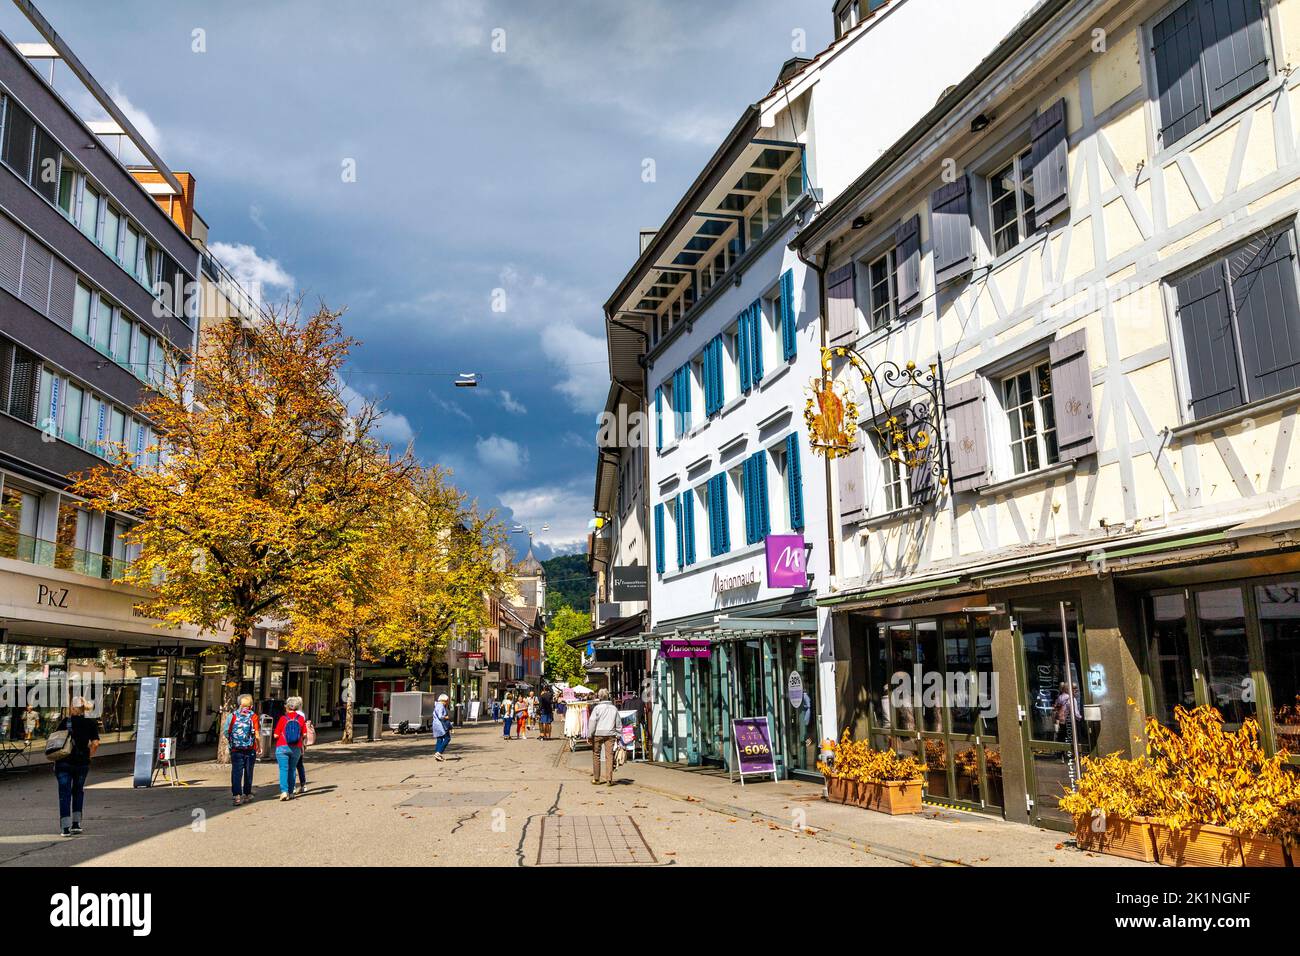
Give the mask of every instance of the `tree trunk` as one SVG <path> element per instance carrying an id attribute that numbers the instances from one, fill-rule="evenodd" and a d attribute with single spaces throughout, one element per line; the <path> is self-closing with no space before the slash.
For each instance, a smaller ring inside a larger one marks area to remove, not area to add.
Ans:
<path id="1" fill-rule="evenodd" d="M 354 711 L 356 692 L 357 659 L 358 655 L 356 644 L 354 642 L 350 649 L 350 653 L 348 669 L 348 674 L 351 690 L 345 701 L 345 712 L 342 742 L 350 745 L 354 740 L 353 724 L 354 720 Z"/>
<path id="2" fill-rule="evenodd" d="M 224 729 L 236 708 L 239 691 L 243 678 L 247 639 L 251 631 L 251 625 L 236 625 L 230 642 L 226 649 L 226 671 L 223 683 L 222 704 L 218 722 L 217 763 L 226 764 L 230 763 L 229 746 Z"/>

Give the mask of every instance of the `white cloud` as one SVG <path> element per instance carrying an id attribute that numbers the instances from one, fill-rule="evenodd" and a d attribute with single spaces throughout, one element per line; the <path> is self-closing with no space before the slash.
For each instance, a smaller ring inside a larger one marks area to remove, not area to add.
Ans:
<path id="1" fill-rule="evenodd" d="M 402 450 L 414 437 L 414 430 L 409 419 L 401 413 L 384 411 L 381 407 L 381 414 L 374 431 L 375 437 Z M 378 402 L 368 398 L 356 389 L 344 383 L 342 387 L 342 396 L 345 405 L 354 413 L 364 404 L 375 404 L 378 408 Z"/>
<path id="2" fill-rule="evenodd" d="M 566 323 L 544 327 L 541 337 L 542 350 L 546 357 L 562 369 L 562 376 L 555 386 L 556 390 L 566 396 L 575 411 L 595 414 L 603 408 L 609 385 L 605 343 L 603 338 L 583 331 L 571 324 Z"/>
<path id="3" fill-rule="evenodd" d="M 468 422 L 472 422 L 472 418 L 459 403 L 443 398 L 430 390 L 429 396 L 437 407 L 450 414 L 460 418 Z"/>
<path id="4" fill-rule="evenodd" d="M 163 137 L 159 128 L 145 111 L 135 105 L 117 85 L 113 84 L 109 89 L 110 96 L 131 123 L 144 138 L 157 152 L 161 153 L 164 147 Z"/>
<path id="5" fill-rule="evenodd" d="M 515 414 L 527 414 L 527 408 L 521 403 L 514 399 L 510 392 L 502 389 L 499 393 L 499 399 L 502 406 L 506 411 Z"/>
<path id="6" fill-rule="evenodd" d="M 263 258 L 252 245 L 217 242 L 210 245 L 210 251 L 233 275 L 249 294 L 259 303 L 264 300 L 263 289 L 292 290 L 296 280 L 275 259 Z"/>
<path id="7" fill-rule="evenodd" d="M 528 452 L 517 443 L 501 436 L 494 434 L 485 438 L 481 437 L 476 441 L 476 454 L 480 463 L 486 468 L 501 472 L 517 473 L 528 463 Z"/>
<path id="8" fill-rule="evenodd" d="M 512 513 L 514 520 L 534 529 L 537 541 L 546 543 L 558 553 L 575 550 L 585 542 L 592 507 L 590 484 L 583 481 L 577 481 L 564 485 L 547 485 L 503 492 L 498 495 L 502 505 Z M 548 523 L 550 530 L 543 532 L 539 529 Z"/>

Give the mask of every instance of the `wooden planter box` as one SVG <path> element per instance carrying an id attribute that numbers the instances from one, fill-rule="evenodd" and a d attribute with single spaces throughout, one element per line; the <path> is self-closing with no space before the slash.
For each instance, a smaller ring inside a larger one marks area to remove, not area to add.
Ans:
<path id="1" fill-rule="evenodd" d="M 1239 842 L 1245 867 L 1285 867 L 1290 865 L 1282 843 L 1278 840 L 1265 837 L 1240 835 Z"/>
<path id="2" fill-rule="evenodd" d="M 1076 819 L 1076 840 L 1079 849 L 1147 862 L 1156 862 L 1157 858 L 1152 823 L 1148 817 L 1137 817 L 1130 819 L 1108 817 L 1105 831 L 1094 831 L 1091 827 L 1091 818 Z"/>
<path id="3" fill-rule="evenodd" d="M 863 783 L 835 777 L 826 777 L 826 798 L 832 802 L 857 806 L 893 815 L 921 813 L 923 785 L 921 781 L 892 781 L 884 783 Z"/>
<path id="4" fill-rule="evenodd" d="M 1158 862 L 1167 866 L 1216 867 L 1244 867 L 1241 843 L 1236 834 L 1227 828 L 1211 825 L 1194 826 L 1175 832 L 1163 824 L 1155 822 L 1152 826 Z"/>

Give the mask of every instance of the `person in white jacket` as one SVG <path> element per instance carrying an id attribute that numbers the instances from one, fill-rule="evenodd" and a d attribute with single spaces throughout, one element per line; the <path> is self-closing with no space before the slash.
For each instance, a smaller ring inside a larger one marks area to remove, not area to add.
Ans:
<path id="1" fill-rule="evenodd" d="M 612 786 L 614 773 L 614 748 L 619 738 L 620 720 L 617 708 L 609 699 L 608 689 L 601 689 L 597 696 L 597 703 L 592 707 L 588 716 L 587 737 L 592 741 L 593 759 L 593 785 L 601 784 L 601 769 L 602 751 L 604 755 L 606 773 L 605 784 Z"/>

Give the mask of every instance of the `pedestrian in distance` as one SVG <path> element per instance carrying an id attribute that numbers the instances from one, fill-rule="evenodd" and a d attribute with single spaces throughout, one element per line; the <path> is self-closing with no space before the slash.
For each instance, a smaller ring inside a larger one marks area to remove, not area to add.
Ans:
<path id="1" fill-rule="evenodd" d="M 511 738 L 512 730 L 514 719 L 514 700 L 511 694 L 507 692 L 503 700 L 501 709 L 503 725 L 503 738 L 507 740 Z"/>
<path id="2" fill-rule="evenodd" d="M 300 697 L 292 696 L 285 701 L 286 712 L 276 722 L 274 732 L 275 751 L 279 768 L 280 800 L 285 801 L 292 799 L 297 766 L 301 758 L 303 742 L 306 734 L 306 722 L 300 711 L 303 702 Z"/>
<path id="3" fill-rule="evenodd" d="M 83 833 L 82 822 L 85 783 L 92 759 L 98 749 L 100 740 L 98 719 L 86 716 L 87 702 L 83 696 L 72 697 L 68 715 L 60 719 L 46 746 L 46 755 L 54 760 L 58 792 L 61 836 L 68 837 Z M 55 736 L 64 732 L 64 737 Z"/>
<path id="4" fill-rule="evenodd" d="M 495 722 L 500 718 L 500 700 L 494 697 L 491 704 L 492 721 Z"/>
<path id="5" fill-rule="evenodd" d="M 527 739 L 528 713 L 529 703 L 527 698 L 520 694 L 517 698 L 515 704 L 515 735 L 516 739 Z"/>
<path id="6" fill-rule="evenodd" d="M 609 691 L 603 687 L 597 694 L 597 703 L 590 709 L 586 735 L 591 741 L 593 752 L 593 786 L 603 783 L 613 786 L 615 759 L 614 748 L 619 738 L 620 722 L 617 708 L 609 698 Z M 605 780 L 602 782 L 602 754 L 604 758 Z"/>
<path id="7" fill-rule="evenodd" d="M 255 763 L 261 749 L 258 715 L 253 711 L 253 697 L 249 694 L 242 694 L 239 699 L 236 711 L 231 714 L 224 729 L 224 733 L 229 747 L 231 763 L 231 784 L 233 803 L 236 807 L 252 799 L 252 787 Z"/>
<path id="8" fill-rule="evenodd" d="M 537 698 L 534 692 L 530 691 L 528 698 L 528 714 L 529 724 L 534 727 L 540 727 L 539 718 L 539 707 Z M 539 732 L 538 739 L 542 739 Z"/>
<path id="9" fill-rule="evenodd" d="M 538 697 L 538 720 L 542 740 L 550 740 L 554 716 L 554 699 L 550 687 L 546 686 Z"/>
<path id="10" fill-rule="evenodd" d="M 448 707 L 449 698 L 445 693 L 437 698 L 431 720 L 431 731 L 434 737 L 435 745 L 435 759 L 440 762 L 445 762 L 444 752 L 451 741 L 452 723 Z"/>

